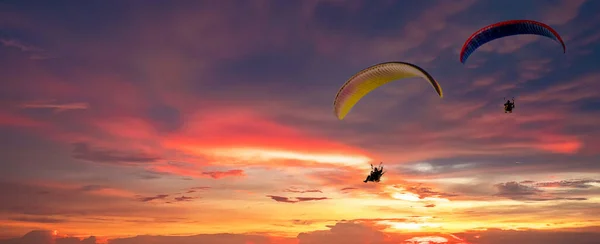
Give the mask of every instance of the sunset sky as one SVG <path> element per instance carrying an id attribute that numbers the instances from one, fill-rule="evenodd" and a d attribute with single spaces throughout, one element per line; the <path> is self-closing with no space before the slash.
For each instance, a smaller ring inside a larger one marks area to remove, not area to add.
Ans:
<path id="1" fill-rule="evenodd" d="M 0 1 L 0 240 L 0 244 L 105 243 L 123 244 L 174 243 L 393 244 L 600 243 L 600 14 L 600 1 L 583 0 L 509 1 L 280 0 L 174 1 L 70 1 Z M 337 90 L 353 74 L 368 66 L 389 61 L 411 62 L 426 69 L 445 90 L 441 100 L 425 80 L 414 78 L 390 83 L 364 97 L 342 122 L 334 116 L 332 104 Z M 529 19 L 544 22 L 558 31 L 566 43 L 566 54 L 557 43 L 545 37 L 514 36 L 488 43 L 475 52 L 464 65 L 459 62 L 459 51 L 470 34 L 486 25 L 510 19 Z M 387 171 L 380 183 L 363 183 L 371 166 L 383 161 Z M 502 111 L 503 97 L 516 97 L 515 113 L 507 115 Z"/>

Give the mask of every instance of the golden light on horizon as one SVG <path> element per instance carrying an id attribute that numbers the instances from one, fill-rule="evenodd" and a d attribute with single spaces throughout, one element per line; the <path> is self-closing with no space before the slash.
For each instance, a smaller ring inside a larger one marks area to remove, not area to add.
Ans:
<path id="1" fill-rule="evenodd" d="M 410 201 L 416 202 L 421 200 L 417 194 L 411 193 L 406 192 L 406 193 L 395 192 L 390 195 L 395 199 L 401 200 Z"/>
<path id="2" fill-rule="evenodd" d="M 401 230 L 409 230 L 416 231 L 428 228 L 438 228 L 442 226 L 441 224 L 437 223 L 430 223 L 422 222 L 424 223 L 414 222 L 401 222 L 389 221 L 385 220 L 387 221 L 381 221 L 377 223 L 383 224 L 389 226 L 394 229 Z"/>
<path id="3" fill-rule="evenodd" d="M 405 240 L 405 242 L 412 244 L 429 244 L 446 243 L 449 241 L 446 238 L 438 236 L 426 236 L 422 237 L 415 237 Z"/>
<path id="4" fill-rule="evenodd" d="M 390 196 L 395 199 L 414 202 L 424 201 L 445 202 L 450 202 L 450 200 L 445 198 L 433 197 L 422 197 L 421 195 L 408 191 L 403 188 L 387 187 L 392 190 L 390 191 L 396 191 L 392 193 L 391 192 Z"/>

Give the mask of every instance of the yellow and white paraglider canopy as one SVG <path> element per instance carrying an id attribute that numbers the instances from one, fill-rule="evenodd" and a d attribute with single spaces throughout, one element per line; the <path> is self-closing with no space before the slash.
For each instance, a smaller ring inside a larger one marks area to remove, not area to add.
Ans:
<path id="1" fill-rule="evenodd" d="M 334 111 L 338 119 L 342 120 L 358 102 L 365 95 L 383 85 L 396 80 L 415 77 L 420 77 L 428 81 L 433 87 L 440 97 L 443 97 L 442 87 L 434 80 L 432 76 L 423 69 L 413 64 L 402 62 L 385 62 L 369 67 L 359 72 L 350 78 L 339 90 L 334 100 Z"/>

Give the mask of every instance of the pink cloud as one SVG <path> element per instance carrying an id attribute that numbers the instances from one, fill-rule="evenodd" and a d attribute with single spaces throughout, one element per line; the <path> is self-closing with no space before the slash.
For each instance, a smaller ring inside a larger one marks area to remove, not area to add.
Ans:
<path id="1" fill-rule="evenodd" d="M 550 66 L 552 59 L 538 59 L 536 60 L 521 61 L 517 66 L 517 71 L 519 74 L 519 82 L 524 82 L 541 78 L 550 73 L 552 70 Z"/>
<path id="2" fill-rule="evenodd" d="M 561 0 L 554 4 L 545 4 L 541 7 L 542 15 L 542 21 L 550 25 L 562 25 L 566 24 L 577 17 L 582 6 L 587 0 Z"/>
<path id="3" fill-rule="evenodd" d="M 205 115 L 192 116 L 186 126 L 180 133 L 168 136 L 163 140 L 163 145 L 169 148 L 176 148 L 191 154 L 198 155 L 207 154 L 201 150 L 206 149 L 224 150 L 223 153 L 233 156 L 237 153 L 246 153 L 266 157 L 279 157 L 290 160 L 305 158 L 313 158 L 316 162 L 319 158 L 336 157 L 332 155 L 354 154 L 358 156 L 367 155 L 364 151 L 334 141 L 313 136 L 304 131 L 266 119 L 260 115 L 246 110 L 223 110 L 212 112 Z M 296 155 L 293 153 L 304 153 L 305 156 Z M 252 157 L 250 159 L 247 163 L 252 163 Z M 325 156 L 330 154 L 333 156 Z"/>
<path id="4" fill-rule="evenodd" d="M 22 50 L 20 51 L 28 52 L 37 51 L 41 51 L 41 49 L 33 46 L 24 44 L 21 42 L 15 39 L 0 39 L 0 44 L 1 44 L 7 47 L 12 47 Z"/>
<path id="5" fill-rule="evenodd" d="M 27 127 L 38 127 L 46 125 L 43 122 L 37 121 L 28 117 L 6 112 L 0 111 L 0 125 L 3 126 Z"/>
<path id="6" fill-rule="evenodd" d="M 448 22 L 449 18 L 466 10 L 477 2 L 469 0 L 457 1 L 451 4 L 443 1 L 425 10 L 415 19 L 407 23 L 399 33 L 399 36 L 392 38 L 377 38 L 367 43 L 370 47 L 368 53 L 373 53 L 380 59 L 395 59 L 399 54 L 407 52 L 422 45 L 434 35 L 445 35 L 449 33 L 454 33 L 448 38 L 438 38 L 449 40 L 459 40 L 459 35 L 457 35 L 456 29 L 460 29 Z M 432 60 L 441 49 L 429 49 L 424 54 L 421 50 L 418 55 L 412 55 L 411 60 L 417 59 L 421 62 L 427 62 Z M 451 46 L 444 42 L 435 46 L 442 49 Z M 447 32 L 447 28 L 451 30 Z"/>
<path id="7" fill-rule="evenodd" d="M 598 97 L 597 93 L 594 93 L 590 87 L 594 87 L 596 83 L 595 83 L 600 77 L 600 73 L 588 73 L 575 78 L 568 82 L 561 82 L 555 85 L 538 90 L 522 96 L 520 100 L 527 102 L 555 102 L 559 101 L 563 103 L 567 103 Z"/>
<path id="8" fill-rule="evenodd" d="M 85 103 L 67 103 L 63 104 L 51 103 L 42 103 L 36 102 L 38 103 L 25 103 L 20 105 L 19 107 L 26 109 L 52 109 L 56 112 L 60 112 L 70 110 L 76 110 L 87 109 L 89 108 L 89 104 Z"/>

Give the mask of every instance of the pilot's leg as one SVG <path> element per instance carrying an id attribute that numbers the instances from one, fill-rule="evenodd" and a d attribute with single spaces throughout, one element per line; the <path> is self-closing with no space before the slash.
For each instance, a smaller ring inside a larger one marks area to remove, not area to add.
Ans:
<path id="1" fill-rule="evenodd" d="M 371 175 L 367 176 L 365 180 L 363 182 L 365 183 L 370 180 L 371 176 L 369 176 Z"/>

